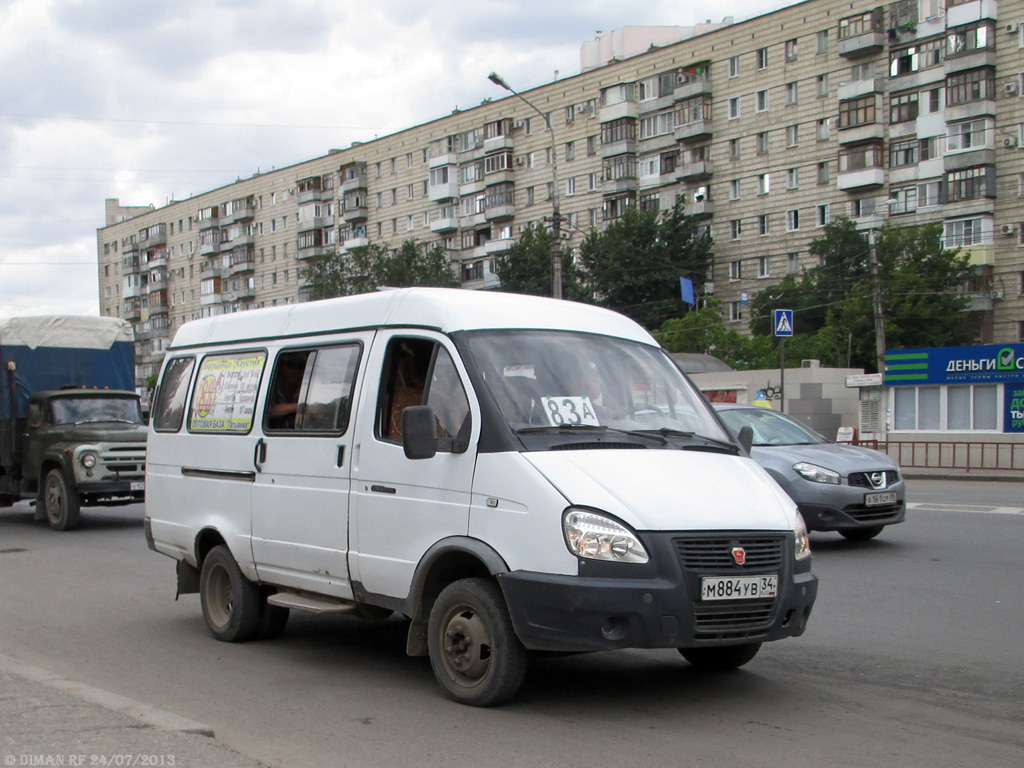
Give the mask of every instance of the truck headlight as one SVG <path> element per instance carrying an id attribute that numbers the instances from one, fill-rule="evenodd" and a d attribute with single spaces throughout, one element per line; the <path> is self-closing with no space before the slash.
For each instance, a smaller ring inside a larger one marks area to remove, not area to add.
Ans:
<path id="1" fill-rule="evenodd" d="M 805 479 L 813 482 L 829 484 L 840 484 L 841 478 L 838 472 L 805 462 L 801 462 L 794 465 L 793 469 Z"/>
<path id="2" fill-rule="evenodd" d="M 808 530 L 801 514 L 797 511 L 796 520 L 796 524 L 794 529 L 795 549 L 795 559 L 799 561 L 805 559 L 811 555 Z"/>
<path id="3" fill-rule="evenodd" d="M 563 515 L 563 529 L 568 549 L 577 557 L 603 561 L 630 563 L 647 563 L 649 556 L 635 533 L 620 523 L 602 514 L 589 510 L 569 507 Z"/>
<path id="4" fill-rule="evenodd" d="M 96 465 L 97 461 L 95 454 L 90 453 L 86 453 L 81 456 L 80 461 L 83 467 L 87 469 L 92 469 Z"/>

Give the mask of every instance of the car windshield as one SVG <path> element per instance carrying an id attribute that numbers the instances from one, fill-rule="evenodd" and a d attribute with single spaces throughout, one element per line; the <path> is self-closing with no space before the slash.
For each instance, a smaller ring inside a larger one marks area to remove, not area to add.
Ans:
<path id="1" fill-rule="evenodd" d="M 786 416 L 766 408 L 724 408 L 719 411 L 719 415 L 733 433 L 737 435 L 742 426 L 750 426 L 753 431 L 753 446 L 770 446 L 815 444 L 828 442 L 825 438 L 794 420 Z"/>
<path id="2" fill-rule="evenodd" d="M 142 424 L 138 400 L 133 399 L 109 397 L 71 397 L 51 400 L 54 424 L 72 424 L 90 422 L 115 421 Z"/>
<path id="3" fill-rule="evenodd" d="M 470 352 L 507 423 L 519 433 L 559 429 L 620 430 L 683 437 L 702 436 L 717 441 L 730 441 L 698 394 L 660 348 L 622 339 L 574 332 L 518 330 L 473 332 L 467 335 Z"/>

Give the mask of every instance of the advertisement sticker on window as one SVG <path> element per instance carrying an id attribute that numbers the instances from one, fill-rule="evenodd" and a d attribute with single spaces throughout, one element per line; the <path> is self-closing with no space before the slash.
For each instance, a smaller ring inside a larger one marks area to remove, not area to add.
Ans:
<path id="1" fill-rule="evenodd" d="M 252 428 L 259 383 L 266 359 L 265 352 L 249 352 L 227 355 L 209 356 L 203 360 L 196 380 L 189 422 L 189 431 L 210 432 L 247 433 Z"/>

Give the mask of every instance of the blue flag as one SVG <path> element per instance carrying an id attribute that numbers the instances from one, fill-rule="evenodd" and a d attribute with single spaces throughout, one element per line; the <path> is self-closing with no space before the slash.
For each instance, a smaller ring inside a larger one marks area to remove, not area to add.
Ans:
<path id="1" fill-rule="evenodd" d="M 689 279 L 681 277 L 680 280 L 681 293 L 682 301 L 688 304 L 694 305 L 696 303 L 694 291 L 693 281 Z"/>

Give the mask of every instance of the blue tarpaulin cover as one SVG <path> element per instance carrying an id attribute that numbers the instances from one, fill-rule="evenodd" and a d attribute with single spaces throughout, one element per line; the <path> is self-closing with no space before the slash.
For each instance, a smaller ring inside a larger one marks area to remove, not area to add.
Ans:
<path id="1" fill-rule="evenodd" d="M 14 363 L 15 417 L 24 418 L 32 392 L 61 389 L 67 386 L 106 389 L 134 390 L 134 342 L 130 323 L 116 318 L 81 316 L 43 316 L 0 320 L 0 418 L 10 418 L 12 408 L 9 363 Z"/>

